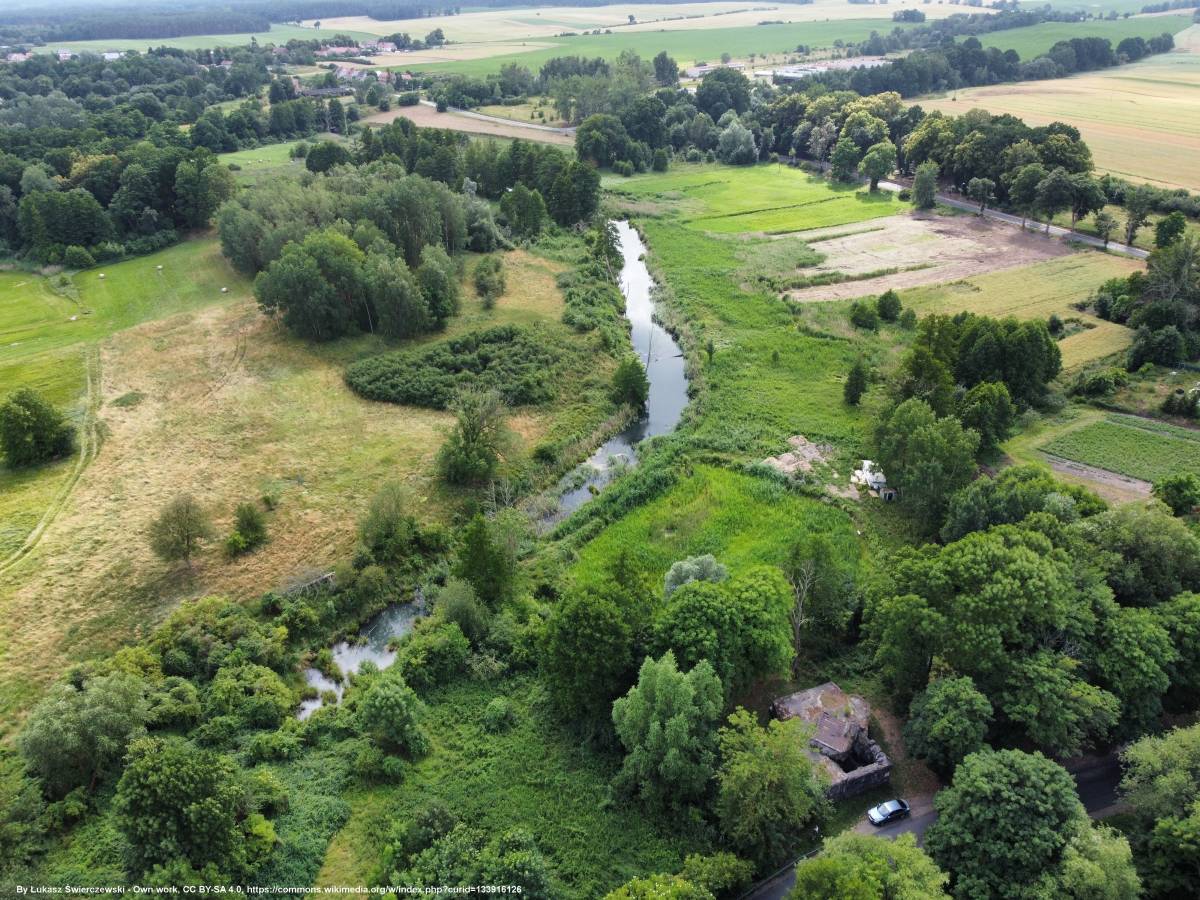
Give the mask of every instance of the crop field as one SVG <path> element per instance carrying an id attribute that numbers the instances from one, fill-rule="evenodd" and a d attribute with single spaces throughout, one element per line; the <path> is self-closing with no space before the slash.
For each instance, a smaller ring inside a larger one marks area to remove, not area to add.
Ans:
<path id="1" fill-rule="evenodd" d="M 1050 22 L 1021 28 L 1002 30 L 979 36 L 984 47 L 995 47 L 1001 50 L 1015 50 L 1023 61 L 1031 60 L 1047 52 L 1057 42 L 1074 38 L 1100 37 L 1108 39 L 1114 48 L 1122 40 L 1128 37 L 1140 37 L 1147 39 L 1166 33 L 1175 34 L 1189 27 L 1193 23 L 1189 14 L 1137 16 L 1126 19 L 1107 20 L 1099 19 L 1076 23 Z"/>
<path id="2" fill-rule="evenodd" d="M 290 40 L 312 40 L 320 36 L 331 36 L 335 33 L 342 33 L 358 40 L 370 40 L 377 35 L 364 31 L 348 31 L 333 32 L 323 29 L 319 32 L 310 27 L 275 23 L 268 32 L 198 35 L 156 39 L 107 39 L 52 42 L 45 47 L 48 52 L 63 49 L 78 52 L 134 51 L 145 52 L 149 47 L 169 46 L 187 50 L 220 47 L 234 47 L 248 45 L 254 38 L 260 45 L 273 44 L 281 45 Z"/>
<path id="3" fill-rule="evenodd" d="M 421 127 L 438 128 L 460 131 L 479 137 L 488 137 L 502 140 L 520 139 L 571 147 L 574 142 L 573 133 L 559 132 L 524 127 L 516 123 L 490 121 L 451 111 L 439 113 L 434 107 L 422 104 L 410 106 L 396 106 L 385 112 L 374 113 L 364 118 L 364 122 L 374 124 L 385 124 L 403 116 Z"/>
<path id="4" fill-rule="evenodd" d="M 1127 275 L 1141 266 L 1139 262 L 1095 252 L 1081 252 L 1059 258 L 934 286 L 923 287 L 901 292 L 902 302 L 920 314 L 968 311 L 983 315 L 1046 319 L 1053 313 L 1063 318 L 1078 317 L 1090 326 L 1060 341 L 1064 370 L 1122 351 L 1132 340 L 1132 332 L 1123 326 L 1101 320 L 1073 309 L 1071 305 L 1085 299 L 1099 284 L 1110 278 Z"/>
<path id="5" fill-rule="evenodd" d="M 1163 422 L 1129 416 L 1111 415 L 1062 434 L 1040 448 L 1046 453 L 1150 482 L 1156 481 L 1168 475 L 1189 472 L 1200 475 L 1200 431 L 1176 427 Z"/>
<path id="6" fill-rule="evenodd" d="M 250 598 L 350 553 L 358 514 L 384 479 L 400 478 L 410 492 L 415 512 L 427 518 L 449 517 L 457 509 L 458 495 L 434 478 L 434 459 L 453 414 L 367 402 L 348 391 L 343 376 L 346 363 L 385 347 L 371 335 L 317 346 L 294 339 L 258 311 L 247 282 L 231 273 L 212 239 L 202 239 L 107 269 L 102 283 L 94 270 L 79 274 L 80 294 L 95 312 L 88 319 L 89 337 L 100 345 L 99 414 L 103 445 L 34 549 L 0 579 L 0 721 L 15 726 L 15 712 L 69 661 L 109 651 L 153 623 L 181 599 L 213 593 Z M 560 324 L 562 302 L 553 279 L 562 266 L 518 250 L 504 256 L 509 289 L 490 312 L 469 292 L 461 313 L 437 339 L 489 324 L 543 322 L 579 349 L 587 365 L 571 363 L 564 373 L 562 399 L 552 405 L 517 411 L 509 422 L 524 453 L 550 431 L 565 434 L 587 432 L 611 413 L 607 393 L 611 368 L 583 350 L 590 345 Z M 190 491 L 208 508 L 221 535 L 228 529 L 236 503 L 270 494 L 279 500 L 268 525 L 274 539 L 255 553 L 230 562 L 213 548 L 184 573 L 152 559 L 144 535 L 146 524 L 170 497 Z M 4 509 L 28 526 L 37 520 L 64 471 L 53 466 L 22 484 L 18 503 L 5 491 Z M 4 540 L 20 544 L 27 532 L 17 527 Z M 52 350 L 59 334 L 48 325 L 45 342 Z"/>
<path id="7" fill-rule="evenodd" d="M 482 9 L 447 17 L 379 21 L 363 16 L 329 18 L 322 20 L 322 32 L 371 32 L 381 35 L 404 31 L 420 37 L 435 27 L 441 27 L 449 40 L 455 42 L 519 41 L 525 39 L 552 38 L 566 32 L 582 32 L 597 29 L 613 29 L 623 34 L 646 31 L 716 29 L 755 25 L 768 19 L 789 23 L 872 18 L 890 21 L 897 8 L 919 8 L 930 18 L 939 18 L 959 12 L 950 5 L 924 5 L 918 0 L 902 0 L 888 4 L 851 5 L 842 0 L 817 0 L 804 5 L 783 4 L 768 6 L 753 2 L 697 2 L 673 4 L 616 4 L 587 7 L 550 6 L 533 8 Z M 630 25 L 629 16 L 635 16 L 636 22 Z"/>
<path id="8" fill-rule="evenodd" d="M 680 221 L 692 229 L 723 234 L 767 233 L 774 234 L 852 223 L 891 215 L 905 208 L 891 191 L 870 193 L 860 186 L 835 185 L 820 177 L 783 165 L 762 165 L 740 170 L 708 165 L 686 165 L 665 174 L 628 179 L 607 179 L 604 186 L 617 195 L 644 201 L 670 204 L 680 212 Z"/>
<path id="9" fill-rule="evenodd" d="M 523 52 L 513 52 L 513 42 L 498 43 L 494 46 L 482 43 L 403 54 L 382 61 L 396 68 L 415 71 L 452 71 L 459 74 L 482 76 L 499 70 L 502 65 L 515 62 L 535 70 L 548 59 L 566 54 L 615 59 L 622 51 L 631 50 L 648 60 L 664 49 L 683 67 L 698 61 L 714 61 L 727 52 L 739 60 L 751 55 L 781 57 L 792 53 L 801 44 L 816 48 L 831 48 L 835 41 L 855 42 L 864 40 L 883 27 L 891 31 L 890 19 L 885 27 L 878 19 L 842 19 L 844 20 L 725 28 L 651 31 L 627 31 L 619 29 L 610 34 L 536 39 L 536 45 Z M 438 59 L 449 54 L 457 59 Z"/>
<path id="10" fill-rule="evenodd" d="M 1194 161 L 1200 157 L 1200 50 L 1187 48 L 1200 44 L 1200 27 L 1193 27 L 1176 39 L 1182 48 L 1125 66 L 1048 82 L 1028 82 L 967 89 L 948 97 L 921 99 L 922 107 L 956 114 L 978 106 L 996 114 L 1012 114 L 1035 126 L 1061 120 L 1077 127 L 1092 150 L 1097 170 L 1166 187 L 1200 190 L 1200 171 Z"/>

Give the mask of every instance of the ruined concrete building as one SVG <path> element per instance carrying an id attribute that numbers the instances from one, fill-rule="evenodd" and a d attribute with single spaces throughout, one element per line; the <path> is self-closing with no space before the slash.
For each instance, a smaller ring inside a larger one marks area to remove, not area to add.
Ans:
<path id="1" fill-rule="evenodd" d="M 813 726 L 814 732 L 809 742 L 809 754 L 829 775 L 830 785 L 826 793 L 830 800 L 839 800 L 856 795 L 889 782 L 892 763 L 879 745 L 867 735 L 871 707 L 862 697 L 847 694 L 832 681 L 815 687 L 776 699 L 771 706 L 773 715 L 780 720 L 797 718 Z"/>

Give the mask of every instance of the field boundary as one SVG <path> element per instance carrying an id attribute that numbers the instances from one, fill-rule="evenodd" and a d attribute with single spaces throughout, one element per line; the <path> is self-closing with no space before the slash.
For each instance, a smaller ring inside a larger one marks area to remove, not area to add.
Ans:
<path id="1" fill-rule="evenodd" d="M 86 384 L 83 420 L 77 432 L 78 442 L 78 458 L 71 472 L 39 520 L 20 547 L 0 562 L 0 574 L 7 572 L 27 556 L 38 544 L 48 528 L 65 506 L 83 473 L 97 455 L 100 443 L 100 434 L 98 420 L 101 368 L 99 348 L 94 345 L 83 350 Z"/>

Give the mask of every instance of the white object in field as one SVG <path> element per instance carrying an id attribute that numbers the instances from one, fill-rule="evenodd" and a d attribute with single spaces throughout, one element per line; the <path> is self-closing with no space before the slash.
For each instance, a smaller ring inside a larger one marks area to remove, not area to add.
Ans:
<path id="1" fill-rule="evenodd" d="M 103 279 L 105 278 L 105 274 L 104 273 L 100 273 L 98 277 L 100 278 L 98 279 Z"/>
<path id="2" fill-rule="evenodd" d="M 163 265 L 160 264 L 156 266 L 157 271 L 158 270 L 162 270 L 163 269 Z"/>
<path id="3" fill-rule="evenodd" d="M 228 288 L 226 287 L 222 287 L 221 289 L 221 293 L 228 293 Z"/>

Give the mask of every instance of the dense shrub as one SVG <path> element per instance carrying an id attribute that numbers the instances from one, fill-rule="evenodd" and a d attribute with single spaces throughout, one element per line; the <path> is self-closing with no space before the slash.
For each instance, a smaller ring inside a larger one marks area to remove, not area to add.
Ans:
<path id="1" fill-rule="evenodd" d="M 402 645 L 394 666 L 395 671 L 416 690 L 427 690 L 438 685 L 447 683 L 463 671 L 470 649 L 470 643 L 458 625 L 453 622 L 425 620 L 418 624 Z"/>
<path id="2" fill-rule="evenodd" d="M 553 374 L 558 358 L 558 348 L 543 334 L 531 329 L 508 325 L 475 332 L 421 349 L 380 355 L 356 363 L 347 370 L 346 380 L 351 389 L 368 399 L 442 409 L 449 407 L 457 394 L 466 386 L 484 384 L 498 391 L 508 404 L 517 405 L 547 402 L 554 394 Z"/>
<path id="3" fill-rule="evenodd" d="M 486 308 L 492 308 L 499 297 L 503 295 L 506 289 L 506 281 L 501 259 L 497 256 L 488 256 L 477 265 L 473 274 L 473 281 L 477 292 Z"/>
<path id="4" fill-rule="evenodd" d="M 880 323 L 880 316 L 873 306 L 864 302 L 854 302 L 850 309 L 850 321 L 855 327 L 868 330 L 877 330 Z"/>
<path id="5" fill-rule="evenodd" d="M 0 442 L 7 464 L 11 467 L 27 466 L 69 454 L 74 449 L 74 432 L 60 413 L 33 390 L 24 387 L 12 394 L 0 408 Z"/>

